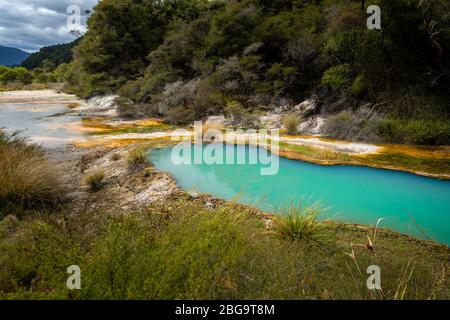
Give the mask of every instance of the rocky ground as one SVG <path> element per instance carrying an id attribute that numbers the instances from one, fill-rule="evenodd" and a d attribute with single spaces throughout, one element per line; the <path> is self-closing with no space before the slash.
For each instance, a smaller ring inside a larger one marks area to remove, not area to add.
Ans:
<path id="1" fill-rule="evenodd" d="M 153 202 L 162 200 L 178 192 L 175 181 L 167 174 L 158 172 L 149 165 L 142 166 L 138 168 L 130 168 L 127 163 L 127 157 L 129 150 L 134 146 L 129 146 L 117 149 L 99 147 L 86 149 L 54 150 L 50 151 L 50 157 L 55 164 L 61 167 L 64 173 L 62 179 L 66 182 L 68 207 L 73 211 L 93 210 L 102 211 L 128 211 L 138 209 Z M 86 177 L 100 170 L 105 174 L 102 187 L 97 191 L 92 191 L 86 181 Z"/>

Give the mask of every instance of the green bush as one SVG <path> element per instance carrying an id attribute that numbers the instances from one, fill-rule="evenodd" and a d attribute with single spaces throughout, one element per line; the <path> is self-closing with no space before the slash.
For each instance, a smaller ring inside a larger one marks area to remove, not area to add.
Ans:
<path id="1" fill-rule="evenodd" d="M 236 101 L 228 101 L 225 109 L 225 113 L 230 116 L 231 116 L 235 125 L 240 124 L 244 119 L 248 113 L 247 111 L 240 102 Z"/>
<path id="2" fill-rule="evenodd" d="M 348 85 L 349 84 L 351 80 L 350 75 L 350 66 L 347 64 L 342 64 L 330 68 L 324 73 L 322 79 L 322 83 L 323 85 L 327 85 L 331 87 L 339 89 L 344 87 Z"/>
<path id="3" fill-rule="evenodd" d="M 288 134 L 290 135 L 294 135 L 298 133 L 298 128 L 300 124 L 300 121 L 299 116 L 298 116 L 294 114 L 292 114 L 285 116 L 285 118 L 283 120 L 283 124 L 286 129 Z"/>
<path id="4" fill-rule="evenodd" d="M 450 121 L 442 120 L 409 120 L 387 119 L 380 122 L 377 129 L 379 135 L 389 142 L 418 144 L 435 145 L 448 145 L 450 142 Z"/>
<path id="5" fill-rule="evenodd" d="M 355 96 L 359 97 L 363 96 L 367 89 L 365 83 L 365 81 L 364 76 L 360 75 L 356 77 L 352 85 L 351 90 L 352 88 L 352 92 Z"/>
<path id="6" fill-rule="evenodd" d="M 7 68 L 3 67 L 0 71 L 0 81 L 2 84 L 6 84 L 12 82 L 19 82 L 22 84 L 30 84 L 32 81 L 33 77 L 31 72 L 26 69 L 22 67 L 11 68 Z"/>

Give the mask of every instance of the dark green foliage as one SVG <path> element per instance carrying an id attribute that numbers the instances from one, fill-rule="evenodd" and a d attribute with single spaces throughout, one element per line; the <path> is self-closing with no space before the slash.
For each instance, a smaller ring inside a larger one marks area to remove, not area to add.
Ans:
<path id="1" fill-rule="evenodd" d="M 73 55 L 72 51 L 74 47 L 78 45 L 81 39 L 78 39 L 70 43 L 57 45 L 42 48 L 39 52 L 33 53 L 20 65 L 30 70 L 37 68 L 41 68 L 46 66 L 50 66 L 50 69 L 53 69 L 57 66 L 64 63 L 70 63 L 73 59 Z"/>
<path id="2" fill-rule="evenodd" d="M 370 4 L 378 4 L 382 11 L 382 30 L 369 30 L 366 26 L 367 15 L 358 1 L 299 1 L 294 0 L 264 1 L 260 0 L 228 1 L 184 0 L 173 2 L 104 0 L 98 5 L 89 21 L 89 31 L 75 50 L 75 61 L 67 68 L 66 77 L 70 91 L 86 96 L 118 90 L 120 94 L 140 104 L 138 108 L 127 106 L 124 114 L 135 115 L 159 114 L 178 125 L 224 111 L 228 101 L 238 101 L 249 113 L 260 107 L 300 102 L 321 86 L 333 87 L 331 99 L 353 98 L 345 106 L 355 109 L 367 102 L 377 103 L 394 100 L 410 92 L 426 92 L 426 97 L 448 97 L 449 78 L 450 8 L 447 1 L 391 0 L 378 0 Z M 377 112 L 392 118 L 396 110 L 384 109 L 385 104 Z M 426 110 L 427 103 L 421 107 Z"/>
<path id="3" fill-rule="evenodd" d="M 16 82 L 23 84 L 29 84 L 32 82 L 33 76 L 31 72 L 30 72 L 26 69 L 22 67 L 8 68 L 9 67 L 0 66 L 0 84 L 5 84 L 9 83 Z"/>

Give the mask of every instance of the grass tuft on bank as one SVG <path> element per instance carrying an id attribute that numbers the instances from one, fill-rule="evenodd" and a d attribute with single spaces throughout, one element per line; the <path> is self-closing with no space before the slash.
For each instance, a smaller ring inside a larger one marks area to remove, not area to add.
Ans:
<path id="1" fill-rule="evenodd" d="M 14 209 L 21 210 L 27 210 L 47 208 L 53 208 L 58 205 L 61 200 L 63 192 L 63 187 L 60 177 L 60 173 L 45 157 L 44 153 L 39 147 L 27 144 L 25 140 L 19 137 L 17 134 L 10 136 L 0 130 L 0 218 L 10 210 Z"/>

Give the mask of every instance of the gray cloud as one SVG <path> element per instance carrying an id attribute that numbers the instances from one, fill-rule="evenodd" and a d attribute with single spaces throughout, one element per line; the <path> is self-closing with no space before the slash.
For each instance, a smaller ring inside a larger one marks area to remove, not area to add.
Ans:
<path id="1" fill-rule="evenodd" d="M 82 14 L 86 10 L 91 10 L 100 0 L 0 0 L 0 45 L 19 48 L 29 52 L 34 52 L 45 46 L 69 42 L 75 39 L 67 25 L 68 14 L 66 9 L 71 5 L 76 5 L 80 7 Z M 82 25 L 85 25 L 86 16 L 82 17 Z"/>

